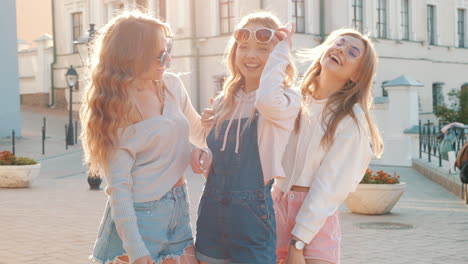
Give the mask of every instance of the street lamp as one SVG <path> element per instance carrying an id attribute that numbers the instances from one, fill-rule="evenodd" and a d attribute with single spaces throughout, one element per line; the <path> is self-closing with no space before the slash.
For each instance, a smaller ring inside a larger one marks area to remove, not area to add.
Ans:
<path id="1" fill-rule="evenodd" d="M 71 64 L 65 75 L 65 77 L 67 84 L 69 88 L 69 122 L 67 135 L 66 139 L 67 145 L 74 145 L 74 139 L 73 132 L 74 132 L 73 128 L 72 111 L 72 106 L 73 102 L 72 97 L 72 91 L 75 86 L 78 79 L 78 75 L 76 71 Z"/>
<path id="2" fill-rule="evenodd" d="M 89 65 L 89 48 L 90 44 L 92 41 L 96 32 L 95 28 L 94 30 L 95 24 L 90 24 L 90 27 L 88 31 L 88 36 L 84 35 L 80 36 L 77 41 L 73 41 L 76 46 L 78 50 L 79 55 L 82 62 L 82 65 L 86 66 Z"/>
<path id="3" fill-rule="evenodd" d="M 74 43 L 77 47 L 78 51 L 82 64 L 82 66 L 89 67 L 90 45 L 94 38 L 96 31 L 94 28 L 96 24 L 90 24 L 90 28 L 88 31 L 88 36 L 84 35 L 80 36 L 77 42 L 76 40 Z M 103 182 L 99 174 L 93 174 L 88 172 L 87 180 L 91 190 L 100 190 L 100 184 Z"/>

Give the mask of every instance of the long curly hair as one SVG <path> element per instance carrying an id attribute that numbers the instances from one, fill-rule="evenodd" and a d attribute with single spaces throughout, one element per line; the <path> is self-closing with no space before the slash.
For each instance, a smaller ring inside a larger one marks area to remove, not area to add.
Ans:
<path id="1" fill-rule="evenodd" d="M 245 82 L 244 77 L 236 65 L 235 61 L 236 59 L 236 53 L 238 45 L 233 35 L 227 47 L 227 52 L 226 63 L 228 71 L 228 75 L 224 83 L 222 92 L 217 96 L 216 101 L 219 102 L 216 113 L 215 130 L 217 135 L 220 129 L 222 122 L 230 116 L 234 110 L 235 106 L 235 95 L 244 84 Z M 279 28 L 281 23 L 279 19 L 270 12 L 261 11 L 250 14 L 244 17 L 239 23 L 236 28 L 242 28 L 250 24 L 260 24 L 267 28 L 274 29 Z M 292 86 L 296 75 L 296 68 L 294 63 L 291 58 L 289 64 L 286 69 L 286 76 L 284 82 L 284 87 L 289 88 Z"/>
<path id="2" fill-rule="evenodd" d="M 97 36 L 92 43 L 90 57 L 89 84 L 86 89 L 80 113 L 82 128 L 81 136 L 84 150 L 84 163 L 89 166 L 89 173 L 107 173 L 109 161 L 115 153 L 115 149 L 119 142 L 118 128 L 124 128 L 131 125 L 129 114 L 132 112 L 134 105 L 130 99 L 129 91 L 132 83 L 138 76 L 149 70 L 159 52 L 164 40 L 160 37 L 162 32 L 167 36 L 171 36 L 171 31 L 168 25 L 140 11 L 124 12 L 110 21 L 97 32 Z M 162 81 L 161 90 L 167 89 Z"/>
<path id="3" fill-rule="evenodd" d="M 360 104 L 365 114 L 365 117 L 370 131 L 372 144 L 374 154 L 379 158 L 383 151 L 383 142 L 379 132 L 372 118 L 369 113 L 373 101 L 372 90 L 372 83 L 375 73 L 378 61 L 376 52 L 372 43 L 368 37 L 353 29 L 340 29 L 332 32 L 323 43 L 314 49 L 313 53 L 316 57 L 312 58 L 313 62 L 305 74 L 300 86 L 300 88 L 305 105 L 300 112 L 307 111 L 307 103 L 313 94 L 322 69 L 320 61 L 328 49 L 339 36 L 351 36 L 362 41 L 364 45 L 363 57 L 358 69 L 356 82 L 349 81 L 343 86 L 341 90 L 330 96 L 325 106 L 322 120 L 326 129 L 325 134 L 320 143 L 327 148 L 333 144 L 336 129 L 340 121 L 349 115 L 358 124 L 357 119 L 353 111 L 354 104 Z"/>

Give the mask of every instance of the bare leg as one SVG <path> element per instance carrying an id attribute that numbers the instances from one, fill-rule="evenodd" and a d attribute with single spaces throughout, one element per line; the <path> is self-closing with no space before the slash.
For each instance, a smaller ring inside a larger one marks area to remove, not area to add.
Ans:
<path id="1" fill-rule="evenodd" d="M 127 255 L 121 255 L 123 256 L 116 257 L 116 259 L 112 262 L 109 264 L 129 264 L 129 259 Z"/>

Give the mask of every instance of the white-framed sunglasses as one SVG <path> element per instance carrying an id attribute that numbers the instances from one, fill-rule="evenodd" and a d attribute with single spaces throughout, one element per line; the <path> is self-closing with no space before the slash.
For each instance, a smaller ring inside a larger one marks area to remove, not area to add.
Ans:
<path id="1" fill-rule="evenodd" d="M 270 42 L 273 38 L 275 33 L 275 30 L 267 28 L 259 28 L 253 31 L 249 29 L 245 28 L 241 28 L 234 31 L 234 37 L 236 41 L 240 42 L 244 42 L 248 41 L 251 37 L 253 35 L 257 42 L 262 43 L 266 43 Z"/>

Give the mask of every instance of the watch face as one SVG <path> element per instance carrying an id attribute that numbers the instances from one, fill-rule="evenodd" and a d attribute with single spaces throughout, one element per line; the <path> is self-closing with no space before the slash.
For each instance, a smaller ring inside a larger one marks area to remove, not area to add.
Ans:
<path id="1" fill-rule="evenodd" d="M 303 250 L 305 245 L 302 241 L 296 241 L 295 244 L 295 248 L 299 250 Z"/>

